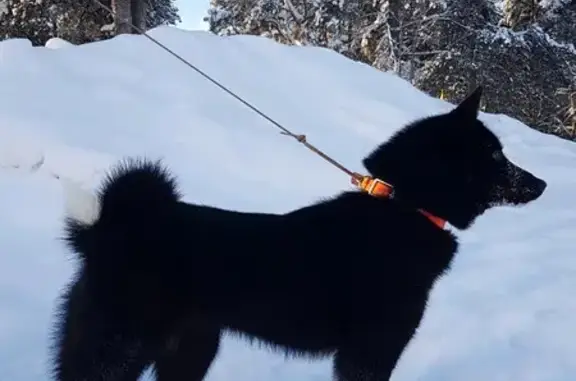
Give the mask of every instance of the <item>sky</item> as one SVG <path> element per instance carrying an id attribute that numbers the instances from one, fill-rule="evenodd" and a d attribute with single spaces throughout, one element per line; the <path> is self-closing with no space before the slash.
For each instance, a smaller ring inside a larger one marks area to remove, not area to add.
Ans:
<path id="1" fill-rule="evenodd" d="M 180 11 L 180 15 L 183 22 L 177 26 L 183 29 L 196 30 L 206 30 L 208 25 L 201 20 L 205 17 L 209 4 L 209 0 L 176 0 L 176 4 Z"/>

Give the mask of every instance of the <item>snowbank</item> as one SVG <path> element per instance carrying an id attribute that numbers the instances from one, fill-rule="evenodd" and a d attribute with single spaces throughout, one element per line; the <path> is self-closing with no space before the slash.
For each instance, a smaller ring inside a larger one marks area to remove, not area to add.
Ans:
<path id="1" fill-rule="evenodd" d="M 93 187 L 111 162 L 129 154 L 164 159 L 180 177 L 187 199 L 241 210 L 282 212 L 350 187 L 347 177 L 277 131 L 274 127 L 143 37 L 122 36 L 109 41 L 77 46 L 53 40 L 48 48 L 33 48 L 25 39 L 0 42 L 0 211 L 0 381 L 45 381 L 47 376 L 47 347 L 55 298 L 74 268 L 59 238 L 62 213 L 62 192 L 53 175 L 64 175 Z M 541 200 L 523 209 L 506 208 L 489 212 L 468 233 L 462 234 L 462 249 L 449 276 L 445 277 L 434 291 L 426 317 L 418 335 L 400 362 L 394 380 L 461 381 L 511 380 L 572 381 L 576 372 L 575 350 L 576 282 L 575 230 L 576 222 L 576 144 L 538 133 L 503 115 L 482 115 L 483 120 L 501 136 L 510 157 L 547 181 L 550 186 Z M 354 170 L 361 171 L 360 160 L 371 149 L 405 123 L 418 117 L 446 110 L 450 105 L 419 92 L 401 79 L 347 59 L 326 49 L 283 46 L 264 38 L 245 36 L 219 37 L 203 32 L 189 32 L 171 28 L 158 28 L 151 34 L 298 134 L 306 132 L 308 139 Z M 254 348 L 230 337 L 210 374 L 210 380 L 262 381 L 327 380 L 331 369 L 328 362 L 284 361 L 283 356 Z"/>

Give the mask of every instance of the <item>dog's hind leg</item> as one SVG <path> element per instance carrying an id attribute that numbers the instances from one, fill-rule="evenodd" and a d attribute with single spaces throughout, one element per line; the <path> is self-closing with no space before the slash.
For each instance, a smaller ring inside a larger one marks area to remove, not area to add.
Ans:
<path id="1" fill-rule="evenodd" d="M 102 318 L 96 309 L 91 308 L 91 300 L 83 293 L 82 282 L 76 282 L 64 297 L 64 302 L 61 308 L 62 313 L 55 339 L 53 366 L 55 381 L 136 381 L 144 370 L 151 362 L 149 352 L 140 341 L 126 334 L 113 329 Z"/>
<path id="2" fill-rule="evenodd" d="M 189 320 L 187 324 L 174 332 L 166 341 L 164 348 L 157 356 L 155 360 L 155 369 L 157 381 L 202 381 L 217 353 L 219 347 L 221 330 L 218 326 L 207 323 L 201 323 L 195 320 Z"/>

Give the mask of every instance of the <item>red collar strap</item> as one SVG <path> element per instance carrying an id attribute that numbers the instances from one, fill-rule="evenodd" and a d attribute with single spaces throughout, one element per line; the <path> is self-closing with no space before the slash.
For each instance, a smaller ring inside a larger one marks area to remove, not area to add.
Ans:
<path id="1" fill-rule="evenodd" d="M 392 198 L 393 194 L 393 186 L 379 179 L 368 176 L 357 175 L 352 177 L 352 183 L 365 192 L 376 197 L 381 197 Z M 445 220 L 422 209 L 418 211 L 428 218 L 433 224 L 442 229 L 444 229 L 446 224 Z"/>

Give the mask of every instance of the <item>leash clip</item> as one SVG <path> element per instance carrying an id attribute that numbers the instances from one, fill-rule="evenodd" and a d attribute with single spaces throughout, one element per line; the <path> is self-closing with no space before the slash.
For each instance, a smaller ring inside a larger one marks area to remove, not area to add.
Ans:
<path id="1" fill-rule="evenodd" d="M 382 180 L 377 178 L 373 178 L 369 176 L 363 176 L 359 175 L 352 178 L 352 183 L 365 192 L 373 196 L 393 198 L 394 187 Z"/>

